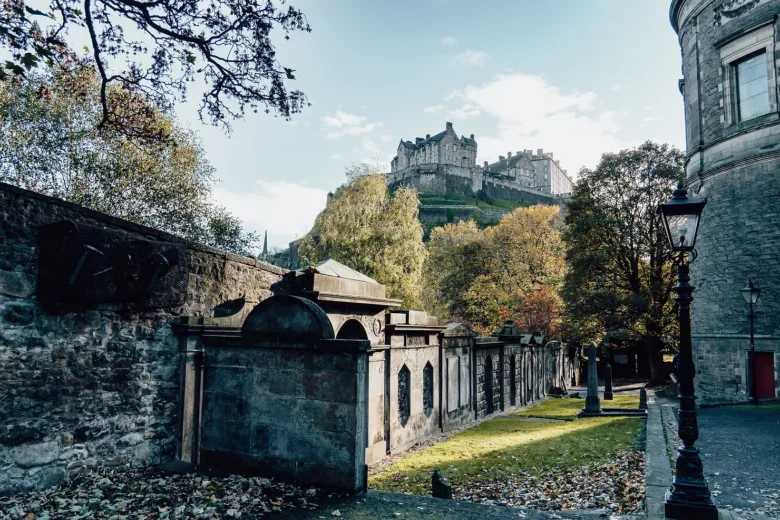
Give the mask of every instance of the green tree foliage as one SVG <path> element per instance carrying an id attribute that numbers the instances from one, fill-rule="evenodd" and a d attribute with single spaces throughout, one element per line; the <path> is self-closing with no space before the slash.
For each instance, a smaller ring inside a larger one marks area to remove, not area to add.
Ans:
<path id="1" fill-rule="evenodd" d="M 244 231 L 240 222 L 227 211 L 209 200 L 214 172 L 196 135 L 180 126 L 160 110 L 151 110 L 142 95 L 126 89 L 110 89 L 108 95 L 121 106 L 146 105 L 142 111 L 135 111 L 135 120 L 149 131 L 166 137 L 162 140 L 134 139 L 109 127 L 99 129 L 97 123 L 101 115 L 99 82 L 93 69 L 86 64 L 75 64 L 71 72 L 47 68 L 0 84 L 0 181 L 66 200 L 121 218 L 167 231 L 185 238 L 239 253 L 249 253 L 257 239 L 255 235 Z"/>
<path id="2" fill-rule="evenodd" d="M 419 308 L 422 268 L 426 253 L 422 240 L 423 230 L 418 218 L 419 200 L 415 191 L 403 188 L 390 194 L 382 174 L 359 175 L 351 182 L 339 188 L 316 219 L 312 231 L 299 243 L 298 252 L 303 265 L 312 265 L 327 258 L 333 259 L 373 278 L 386 286 L 391 297 L 402 299 L 406 308 Z"/>
<path id="3" fill-rule="evenodd" d="M 97 93 L 100 116 L 94 122 L 101 127 L 110 126 L 129 135 L 139 135 L 150 127 L 134 125 L 126 106 L 109 96 L 112 87 L 127 88 L 140 93 L 154 106 L 169 110 L 174 101 L 183 99 L 190 83 L 198 79 L 204 86 L 199 113 L 201 119 L 216 124 L 228 125 L 230 119 L 243 116 L 246 109 L 273 112 L 287 118 L 300 110 L 307 100 L 298 90 L 288 92 L 285 82 L 295 78 L 293 69 L 282 66 L 276 55 L 273 36 L 280 30 L 287 40 L 294 31 L 311 31 L 303 13 L 281 0 L 222 0 L 205 2 L 198 0 L 54 0 L 44 1 L 6 0 L 0 3 L 0 44 L 10 55 L 0 70 L 0 82 L 23 75 L 43 63 L 61 66 L 73 58 L 73 44 L 86 34 L 90 41 L 85 48 L 94 61 L 97 73 Z M 146 106 L 137 104 L 130 107 L 134 110 L 144 110 Z M 77 34 L 68 45 L 74 29 Z"/>
<path id="4" fill-rule="evenodd" d="M 550 299 L 557 301 L 556 290 L 562 279 L 564 266 L 561 236 L 562 221 L 558 207 L 540 205 L 527 208 L 518 208 L 508 215 L 496 226 L 481 230 L 471 221 L 449 224 L 432 230 L 429 245 L 429 257 L 425 264 L 426 308 L 442 317 L 465 322 L 475 330 L 482 333 L 491 332 L 500 326 L 502 321 L 510 317 L 520 324 L 549 334 L 553 332 L 558 320 L 557 307 Z"/>
<path id="5" fill-rule="evenodd" d="M 607 333 L 642 339 L 647 342 L 653 380 L 661 379 L 661 343 L 673 339 L 676 323 L 671 289 L 675 280 L 661 217 L 656 213 L 657 205 L 670 198 L 676 182 L 683 178 L 684 155 L 674 147 L 647 142 L 638 148 L 605 154 L 595 170 L 584 169 L 580 172 L 566 220 L 568 228 L 564 236 L 568 269 L 562 294 L 566 310 L 566 333 L 574 339 L 587 340 L 596 339 Z"/>

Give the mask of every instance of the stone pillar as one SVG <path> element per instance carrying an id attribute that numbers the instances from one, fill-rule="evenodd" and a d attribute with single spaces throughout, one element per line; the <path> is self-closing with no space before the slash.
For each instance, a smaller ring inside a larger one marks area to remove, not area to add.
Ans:
<path id="1" fill-rule="evenodd" d="M 203 330 L 202 319 L 183 317 L 178 323 L 173 326 L 179 338 L 180 370 L 179 401 L 179 427 L 180 437 L 177 458 L 182 461 L 197 465 L 199 461 L 199 442 L 202 396 L 202 387 L 203 345 L 200 340 Z"/>
<path id="2" fill-rule="evenodd" d="M 605 369 L 606 367 L 605 374 L 605 383 L 604 400 L 613 400 L 612 372 L 611 364 L 607 363 Z"/>
<path id="3" fill-rule="evenodd" d="M 585 407 L 583 411 L 586 414 L 598 414 L 601 412 L 600 405 L 600 401 L 598 393 L 598 382 L 596 356 L 596 346 L 594 342 L 591 342 L 588 348 L 588 387 Z"/>
<path id="4" fill-rule="evenodd" d="M 639 409 L 642 410 L 648 410 L 647 393 L 645 388 L 640 389 L 639 400 Z"/>

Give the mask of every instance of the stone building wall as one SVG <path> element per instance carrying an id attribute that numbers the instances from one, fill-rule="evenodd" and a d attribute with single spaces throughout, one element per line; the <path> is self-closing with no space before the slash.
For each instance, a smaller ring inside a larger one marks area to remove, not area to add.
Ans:
<path id="1" fill-rule="evenodd" d="M 95 304 L 43 306 L 38 299 L 38 238 L 40 226 L 62 220 L 94 226 L 135 239 L 182 243 L 179 238 L 45 196 L 0 183 L 0 493 L 26 491 L 54 485 L 83 468 L 96 465 L 149 465 L 174 457 L 176 452 L 179 363 L 177 344 L 169 322 L 178 315 L 209 315 L 213 307 L 226 300 L 242 297 L 257 301 L 266 298 L 285 270 L 252 259 L 186 243 L 187 272 L 186 295 L 179 306 L 140 309 L 126 304 Z"/>
<path id="2" fill-rule="evenodd" d="M 480 419 L 503 409 L 502 404 L 504 374 L 503 344 L 488 340 L 487 342 L 475 344 L 475 379 L 476 388 L 474 392 L 476 399 L 476 418 Z"/>
<path id="3" fill-rule="evenodd" d="M 779 387 L 777 374 L 780 369 L 780 262 L 780 215 L 776 208 L 780 190 L 780 116 L 777 84 L 780 31 L 778 24 L 780 0 L 737 1 L 731 0 L 673 0 L 669 16 L 681 44 L 683 77 L 680 82 L 686 121 L 686 182 L 693 195 L 708 201 L 703 213 L 697 242 L 698 258 L 691 265 L 691 283 L 696 287 L 692 309 L 692 335 L 697 374 L 697 395 L 706 403 L 743 401 L 747 399 L 746 382 L 748 374 L 749 324 L 746 305 L 738 292 L 750 278 L 763 290 L 756 311 L 756 350 L 774 355 L 775 395 Z M 741 61 L 756 56 L 766 59 L 765 91 L 767 112 L 751 118 L 741 118 L 736 68 Z"/>

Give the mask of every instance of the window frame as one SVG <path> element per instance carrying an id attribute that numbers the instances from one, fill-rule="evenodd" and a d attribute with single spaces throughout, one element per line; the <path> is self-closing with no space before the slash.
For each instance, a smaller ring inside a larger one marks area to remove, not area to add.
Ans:
<path id="1" fill-rule="evenodd" d="M 735 117 L 736 121 L 742 123 L 762 116 L 772 112 L 771 93 L 771 84 L 769 70 L 766 70 L 766 89 L 762 92 L 766 95 L 767 109 L 765 112 L 744 118 L 742 114 L 742 101 L 740 92 L 739 77 L 739 66 L 749 60 L 762 56 L 764 57 L 764 66 L 768 69 L 769 61 L 769 56 L 764 48 L 746 56 L 741 57 L 730 64 L 734 79 L 734 91 Z"/>
<path id="2" fill-rule="evenodd" d="M 749 126 L 753 122 L 758 122 L 764 116 L 778 112 L 777 83 L 777 74 L 775 68 L 775 60 L 774 37 L 775 33 L 774 20 L 770 20 L 735 38 L 729 38 L 720 47 L 722 84 L 718 86 L 723 90 L 723 127 L 745 124 Z M 755 116 L 749 119 L 741 120 L 739 116 L 739 99 L 737 79 L 737 67 L 741 62 L 765 52 L 767 69 L 767 91 L 769 98 L 769 111 L 764 114 Z"/>

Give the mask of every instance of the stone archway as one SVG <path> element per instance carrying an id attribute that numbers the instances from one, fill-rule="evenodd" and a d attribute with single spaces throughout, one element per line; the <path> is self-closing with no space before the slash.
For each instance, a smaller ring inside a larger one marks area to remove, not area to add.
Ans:
<path id="1" fill-rule="evenodd" d="M 355 319 L 349 319 L 341 326 L 335 339 L 365 340 L 369 339 L 364 327 L 361 322 Z"/>

